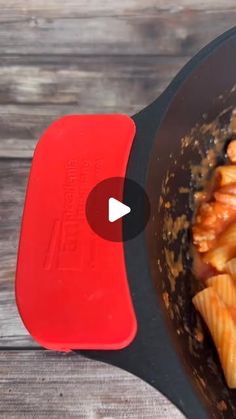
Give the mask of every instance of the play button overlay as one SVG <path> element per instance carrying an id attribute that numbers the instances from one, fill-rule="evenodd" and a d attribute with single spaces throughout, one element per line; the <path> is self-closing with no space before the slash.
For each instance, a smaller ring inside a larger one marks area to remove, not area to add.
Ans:
<path id="1" fill-rule="evenodd" d="M 110 222 L 114 222 L 128 214 L 131 210 L 131 208 L 114 198 L 109 198 L 108 217 L 108 218 Z"/>
<path id="2" fill-rule="evenodd" d="M 132 180 L 119 177 L 113 177 L 104 180 L 96 185 L 91 191 L 88 196 L 86 204 L 86 214 L 87 220 L 93 232 L 100 236 L 103 239 L 115 242 L 126 241 L 134 238 L 144 230 L 149 219 L 150 213 L 150 205 L 149 200 L 145 191 L 139 184 Z"/>

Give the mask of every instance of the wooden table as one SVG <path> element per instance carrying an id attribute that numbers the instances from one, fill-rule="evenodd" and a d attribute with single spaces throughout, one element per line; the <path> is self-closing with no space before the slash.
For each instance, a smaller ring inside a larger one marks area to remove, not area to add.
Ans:
<path id="1" fill-rule="evenodd" d="M 181 418 L 182 416 L 174 406 L 154 389 L 129 374 L 106 365 L 86 360 L 75 354 L 65 355 L 44 351 L 33 342 L 22 325 L 16 310 L 14 299 L 14 277 L 19 229 L 25 190 L 33 150 L 39 137 L 48 124 L 60 115 L 73 113 L 120 112 L 132 114 L 157 97 L 176 73 L 190 57 L 205 44 L 222 32 L 234 25 L 236 18 L 235 0 L 144 0 L 30 0 L 0 0 L 0 208 L 0 418 L 76 417 L 81 418 Z"/>

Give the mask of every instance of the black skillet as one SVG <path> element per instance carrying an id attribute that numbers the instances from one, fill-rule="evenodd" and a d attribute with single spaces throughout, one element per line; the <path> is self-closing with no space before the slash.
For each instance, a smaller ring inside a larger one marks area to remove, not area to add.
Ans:
<path id="1" fill-rule="evenodd" d="M 132 343 L 126 349 L 103 351 L 87 350 L 79 351 L 82 355 L 120 367 L 136 375 L 152 385 L 165 395 L 188 417 L 197 419 L 211 417 L 236 417 L 236 399 L 235 392 L 228 389 L 225 383 L 214 347 L 207 331 L 203 328 L 204 340 L 196 339 L 196 327 L 199 327 L 199 320 L 191 302 L 197 284 L 191 272 L 192 261 L 189 251 L 190 238 L 186 220 L 191 220 L 192 214 L 191 198 L 193 189 L 197 186 L 193 182 L 191 167 L 200 163 L 208 148 L 212 147 L 212 134 L 206 128 L 208 123 L 218 118 L 218 124 L 222 124 L 222 128 L 229 123 L 229 116 L 236 99 L 234 85 L 236 81 L 236 28 L 233 28 L 208 45 L 188 63 L 160 97 L 145 109 L 132 117 L 136 127 L 136 135 L 132 146 L 125 178 L 133 180 L 144 188 L 149 196 L 151 207 L 151 215 L 146 230 L 135 238 L 124 243 L 125 259 L 128 279 L 138 325 L 138 332 Z M 171 232 L 172 241 L 166 235 L 166 216 L 173 220 L 178 217 L 185 222 L 183 230 L 175 234 Z M 124 192 L 124 202 L 128 201 L 130 192 L 126 180 Z M 129 227 L 124 217 L 124 235 Z M 197 144 L 188 138 L 196 135 Z M 29 314 L 32 307 L 28 306 L 29 297 L 26 306 Z M 32 250 L 29 245 L 27 251 L 30 256 Z M 204 123 L 205 129 L 200 129 Z"/>
<path id="2" fill-rule="evenodd" d="M 151 203 L 151 218 L 146 231 L 135 239 L 124 244 L 129 283 L 138 323 L 138 333 L 134 342 L 127 348 L 120 351 L 81 351 L 85 356 L 118 366 L 136 375 L 152 385 L 165 395 L 188 417 L 197 419 L 208 417 L 236 417 L 236 392 L 227 388 L 212 342 L 209 338 L 205 338 L 204 343 L 198 343 L 194 337 L 194 328 L 196 324 L 196 316 L 191 301 L 193 294 L 191 283 L 194 279 L 191 272 L 191 262 L 186 251 L 185 266 L 185 273 L 180 275 L 176 288 L 172 292 L 168 277 L 168 267 L 162 250 L 166 244 L 163 238 L 163 222 L 164 212 L 159 210 L 159 201 L 162 190 L 162 183 L 168 172 L 174 172 L 174 180 L 169 184 L 168 199 L 177 201 L 172 215 L 181 216 L 184 212 L 190 220 L 192 215 L 189 194 L 178 193 L 180 187 L 189 187 L 191 180 L 191 172 L 187 159 L 193 163 L 199 164 L 199 154 L 192 148 L 181 155 L 181 140 L 198 123 L 202 124 L 212 121 L 225 110 L 230 109 L 236 104 L 236 96 L 234 92 L 234 86 L 236 82 L 236 27 L 222 35 L 200 51 L 180 72 L 161 96 L 150 105 L 133 117 L 137 131 L 128 166 L 127 177 L 136 181 L 146 189 Z M 169 294 L 170 301 L 174 308 L 178 304 L 179 310 L 167 310 L 162 297 L 166 289 Z M 210 147 L 210 135 L 207 139 L 198 137 L 200 148 L 206 148 Z M 176 255 L 180 252 L 181 243 L 180 238 L 173 244 Z M 178 162 L 173 170 L 173 155 Z M 176 332 L 181 329 L 181 335 Z M 157 263 L 159 259 L 161 266 Z"/>

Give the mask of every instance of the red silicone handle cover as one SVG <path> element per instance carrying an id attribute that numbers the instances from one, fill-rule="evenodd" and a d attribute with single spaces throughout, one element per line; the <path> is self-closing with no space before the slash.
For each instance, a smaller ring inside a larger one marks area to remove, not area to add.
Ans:
<path id="1" fill-rule="evenodd" d="M 116 176 L 124 177 L 132 143 L 135 135 L 135 125 L 130 117 L 123 115 L 64 116 L 52 123 L 40 139 L 34 154 L 28 185 L 21 229 L 16 279 L 16 299 L 19 311 L 25 326 L 36 341 L 46 348 L 65 351 L 73 349 L 120 349 L 128 345 L 134 338 L 137 329 L 136 320 L 128 285 L 124 256 L 123 243 L 107 241 L 95 234 L 90 228 L 86 219 L 85 207 L 88 194 L 97 183 L 107 178 Z"/>

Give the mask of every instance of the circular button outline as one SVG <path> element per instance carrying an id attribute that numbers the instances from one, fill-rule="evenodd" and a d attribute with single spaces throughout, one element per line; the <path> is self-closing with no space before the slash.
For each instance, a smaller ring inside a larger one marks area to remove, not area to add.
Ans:
<path id="1" fill-rule="evenodd" d="M 140 234 L 145 228 L 150 217 L 151 208 L 150 207 L 150 202 L 146 192 L 137 182 L 128 178 L 116 177 L 110 177 L 99 182 L 89 193 L 86 202 L 86 215 L 87 221 L 92 231 L 102 238 L 112 242 L 125 242 L 134 238 Z M 131 212 L 113 222 L 109 222 L 108 206 L 109 198 L 113 198 L 117 200 L 131 208 Z"/>

